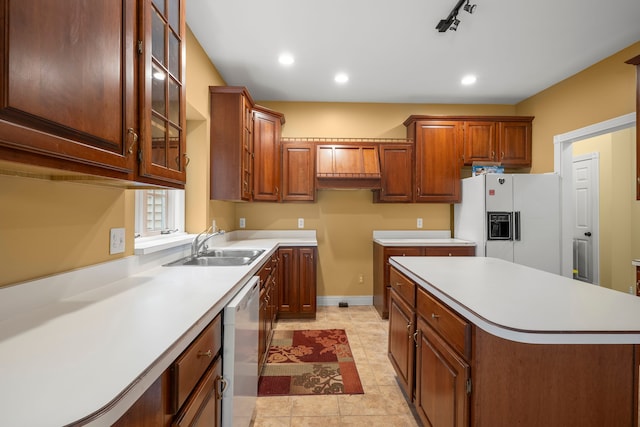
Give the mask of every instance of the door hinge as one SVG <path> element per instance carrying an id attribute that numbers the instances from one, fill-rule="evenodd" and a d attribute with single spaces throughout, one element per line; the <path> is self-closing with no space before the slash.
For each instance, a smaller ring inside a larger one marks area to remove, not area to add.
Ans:
<path id="1" fill-rule="evenodd" d="M 471 378 L 468 378 L 466 382 L 466 391 L 467 395 L 470 395 L 472 390 L 472 383 Z"/>
<path id="2" fill-rule="evenodd" d="M 137 46 L 138 54 L 142 54 L 143 52 L 143 44 L 142 40 L 138 40 L 137 42 Z"/>

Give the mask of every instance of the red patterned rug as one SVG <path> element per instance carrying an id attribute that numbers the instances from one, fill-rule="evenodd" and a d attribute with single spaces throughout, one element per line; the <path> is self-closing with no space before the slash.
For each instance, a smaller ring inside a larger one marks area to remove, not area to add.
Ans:
<path id="1" fill-rule="evenodd" d="M 330 394 L 364 394 L 363 388 L 353 358 L 345 331 L 341 329 L 330 329 L 326 330 L 279 330 L 275 331 L 264 368 L 260 378 L 257 396 L 309 395 Z"/>

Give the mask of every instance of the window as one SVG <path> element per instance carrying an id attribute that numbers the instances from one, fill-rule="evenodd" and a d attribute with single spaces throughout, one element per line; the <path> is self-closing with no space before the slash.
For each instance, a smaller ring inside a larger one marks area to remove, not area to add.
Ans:
<path id="1" fill-rule="evenodd" d="M 136 206 L 135 237 L 147 237 L 184 232 L 184 190 L 136 190 L 135 199 Z"/>

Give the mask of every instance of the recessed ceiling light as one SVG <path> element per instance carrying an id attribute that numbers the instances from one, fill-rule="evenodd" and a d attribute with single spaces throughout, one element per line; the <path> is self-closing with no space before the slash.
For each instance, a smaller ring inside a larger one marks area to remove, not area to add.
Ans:
<path id="1" fill-rule="evenodd" d="M 466 86 L 475 84 L 477 80 L 476 76 L 474 75 L 467 75 L 463 77 L 461 81 L 461 84 Z"/>
<path id="2" fill-rule="evenodd" d="M 283 54 L 281 54 L 278 59 L 279 63 L 283 65 L 291 65 L 295 62 L 294 58 L 291 54 L 285 53 Z"/>
<path id="3" fill-rule="evenodd" d="M 334 77 L 335 82 L 343 84 L 344 83 L 348 82 L 349 78 L 347 74 L 345 73 L 338 73 L 337 75 L 336 73 L 335 79 Z"/>

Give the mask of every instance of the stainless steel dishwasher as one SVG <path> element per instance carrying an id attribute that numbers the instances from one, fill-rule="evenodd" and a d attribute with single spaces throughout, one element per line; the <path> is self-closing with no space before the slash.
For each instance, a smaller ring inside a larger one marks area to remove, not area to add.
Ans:
<path id="1" fill-rule="evenodd" d="M 222 427 L 246 427 L 250 425 L 257 398 L 258 372 L 259 306 L 259 278 L 255 275 L 236 295 L 224 309 L 223 327 L 223 376 L 229 383 L 223 393 L 222 406 Z"/>

